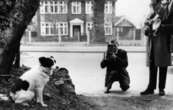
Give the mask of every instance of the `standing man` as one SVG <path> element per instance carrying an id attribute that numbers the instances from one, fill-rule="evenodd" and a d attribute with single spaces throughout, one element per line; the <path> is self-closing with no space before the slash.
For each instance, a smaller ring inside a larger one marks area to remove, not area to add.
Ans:
<path id="1" fill-rule="evenodd" d="M 161 24 L 157 31 L 157 34 L 153 34 L 153 32 L 151 28 L 153 24 L 145 23 L 145 35 L 146 35 L 148 40 L 147 43 L 147 58 L 149 69 L 149 83 L 147 88 L 145 91 L 141 92 L 141 95 L 145 95 L 154 94 L 154 90 L 156 89 L 157 81 L 157 73 L 159 69 L 159 95 L 161 96 L 165 95 L 165 91 L 164 91 L 166 83 L 167 71 L 168 66 L 172 65 L 171 64 L 171 60 L 170 43 L 171 34 L 170 32 L 171 28 L 170 24 L 172 20 L 173 19 L 172 14 L 168 8 L 169 4 L 168 6 L 169 1 L 167 0 L 152 0 L 151 7 L 153 11 L 151 13 L 149 17 L 146 21 L 147 22 L 151 20 L 155 13 L 156 15 L 157 11 L 157 7 L 161 4 L 160 3 L 163 5 L 167 5 L 167 7 L 165 11 L 165 13 L 167 13 L 166 17 L 161 22 Z"/>
<path id="2" fill-rule="evenodd" d="M 126 69 L 127 65 L 128 67 L 128 63 L 127 52 L 126 51 L 122 49 L 118 49 L 118 42 L 113 40 L 112 40 L 110 44 L 108 44 L 108 48 L 105 56 L 104 57 L 104 58 L 101 63 L 101 68 L 103 68 L 107 67 L 106 75 L 105 80 L 105 85 L 106 89 L 105 93 L 109 93 L 111 88 L 114 81 L 119 81 L 120 85 L 120 88 L 124 91 L 125 91 L 129 88 L 130 80 L 129 75 Z"/>

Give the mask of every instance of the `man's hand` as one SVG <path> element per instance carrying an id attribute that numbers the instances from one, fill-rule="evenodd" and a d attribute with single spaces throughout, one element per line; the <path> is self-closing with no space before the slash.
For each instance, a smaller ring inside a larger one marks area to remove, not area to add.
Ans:
<path id="1" fill-rule="evenodd" d="M 152 32 L 151 28 L 149 27 L 151 26 L 144 26 L 144 33 L 146 36 L 150 36 Z"/>
<path id="2" fill-rule="evenodd" d="M 117 56 L 114 52 L 112 55 L 112 59 L 113 57 L 114 59 L 118 57 Z"/>

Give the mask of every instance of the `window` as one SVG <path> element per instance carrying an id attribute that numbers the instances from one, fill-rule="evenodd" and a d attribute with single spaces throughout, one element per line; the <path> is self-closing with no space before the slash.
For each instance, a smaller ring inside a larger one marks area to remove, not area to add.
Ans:
<path id="1" fill-rule="evenodd" d="M 87 14 L 92 14 L 93 12 L 93 6 L 92 1 L 86 1 L 85 7 L 86 13 Z"/>
<path id="2" fill-rule="evenodd" d="M 45 31 L 46 29 L 46 33 L 44 34 L 49 35 L 49 24 L 46 24 Z"/>
<path id="3" fill-rule="evenodd" d="M 122 33 L 123 33 L 123 29 L 124 28 L 120 27 L 118 29 L 117 27 L 117 32 Z"/>
<path id="4" fill-rule="evenodd" d="M 68 27 L 67 23 L 64 23 L 64 34 L 67 35 L 68 35 Z"/>
<path id="5" fill-rule="evenodd" d="M 105 35 L 112 35 L 112 23 L 107 23 L 104 25 Z"/>
<path id="6" fill-rule="evenodd" d="M 56 31 L 57 33 L 55 34 L 60 35 L 68 35 L 68 23 L 66 22 L 57 22 L 56 25 Z"/>
<path id="7" fill-rule="evenodd" d="M 58 2 L 57 1 L 53 2 L 56 3 L 54 5 L 54 9 L 55 13 L 58 13 Z"/>
<path id="8" fill-rule="evenodd" d="M 54 13 L 54 2 L 52 0 L 50 3 L 50 13 Z"/>
<path id="9" fill-rule="evenodd" d="M 41 25 L 41 29 L 40 27 L 41 31 L 41 35 L 45 36 L 46 35 L 53 35 L 54 34 L 53 31 L 53 25 L 51 23 L 47 22 L 42 22 Z"/>
<path id="10" fill-rule="evenodd" d="M 45 35 L 46 34 L 45 29 L 46 25 L 43 23 L 41 23 L 41 28 L 40 26 L 41 31 L 41 35 Z"/>
<path id="11" fill-rule="evenodd" d="M 72 6 L 71 9 L 72 7 L 71 11 L 72 9 L 72 14 L 81 14 L 81 2 L 75 1 L 77 2 L 72 2 Z"/>
<path id="12" fill-rule="evenodd" d="M 51 22 L 50 25 L 50 35 L 54 35 L 55 34 L 54 30 L 54 26 Z"/>
<path id="13" fill-rule="evenodd" d="M 67 12 L 67 3 L 66 5 L 64 1 L 59 1 L 59 12 L 57 13 L 62 14 L 68 13 Z"/>
<path id="14" fill-rule="evenodd" d="M 45 13 L 48 13 L 48 7 L 49 6 L 45 5 Z"/>
<path id="15" fill-rule="evenodd" d="M 43 1 L 41 2 L 40 3 L 40 13 L 43 14 L 48 13 L 52 10 L 50 6 L 50 2 L 48 1 Z"/>
<path id="16" fill-rule="evenodd" d="M 135 32 L 135 40 L 142 40 L 141 31 L 141 29 L 134 30 Z"/>
<path id="17" fill-rule="evenodd" d="M 44 2 L 40 2 L 40 13 L 43 14 L 50 12 L 49 11 L 48 6 L 48 2 L 46 1 L 42 1 Z"/>
<path id="18" fill-rule="evenodd" d="M 118 37 L 120 37 L 117 39 L 122 40 L 135 40 L 134 37 L 134 29 L 130 27 L 119 27 L 118 33 Z"/>
<path id="19" fill-rule="evenodd" d="M 93 27 L 93 22 L 86 22 L 86 34 L 89 35 L 89 29 L 90 31 Z"/>
<path id="20" fill-rule="evenodd" d="M 41 25 L 41 35 L 43 36 L 50 35 L 48 36 L 59 35 L 68 35 L 68 23 L 66 22 L 58 22 L 54 24 L 50 22 L 42 22 Z"/>
<path id="21" fill-rule="evenodd" d="M 55 25 L 55 31 L 56 35 L 59 35 L 59 24 L 57 22 Z"/>
<path id="22" fill-rule="evenodd" d="M 45 13 L 45 2 L 40 2 L 40 13 Z"/>
<path id="23" fill-rule="evenodd" d="M 50 11 L 50 2 L 49 1 L 45 1 L 45 13 L 49 13 Z"/>
<path id="24" fill-rule="evenodd" d="M 111 1 L 107 1 L 105 4 L 104 11 L 105 14 L 112 14 L 112 10 L 113 6 L 112 8 L 112 2 Z"/>
<path id="25" fill-rule="evenodd" d="M 40 13 L 43 14 L 51 13 L 52 14 L 66 14 L 67 12 L 67 3 L 66 3 L 63 1 L 55 1 L 47 2 L 49 1 L 44 1 L 40 3 Z"/>

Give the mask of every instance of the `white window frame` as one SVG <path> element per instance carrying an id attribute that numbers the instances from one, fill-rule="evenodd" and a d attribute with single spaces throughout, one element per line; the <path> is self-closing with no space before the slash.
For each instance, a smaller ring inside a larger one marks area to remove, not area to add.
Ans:
<path id="1" fill-rule="evenodd" d="M 54 14 L 57 14 L 58 12 L 58 1 L 54 1 Z"/>
<path id="2" fill-rule="evenodd" d="M 64 1 L 42 1 L 44 2 L 40 2 L 40 14 L 49 14 L 47 13 L 54 14 L 67 14 L 67 3 Z M 47 7 L 47 11 L 46 13 L 46 9 Z"/>
<path id="3" fill-rule="evenodd" d="M 68 23 L 66 22 L 56 22 L 56 33 L 57 31 L 56 35 L 68 35 Z M 62 30 L 62 34 L 61 32 Z"/>
<path id="4" fill-rule="evenodd" d="M 68 23 L 66 21 L 64 24 L 64 35 L 68 35 Z"/>
<path id="5" fill-rule="evenodd" d="M 61 12 L 62 14 L 64 10 L 63 6 L 63 2 L 61 1 L 59 1 L 59 15 Z"/>
<path id="6" fill-rule="evenodd" d="M 41 22 L 40 29 L 42 37 L 43 36 L 47 36 L 62 35 L 68 35 L 68 23 L 66 22 L 58 22 L 54 23 L 48 22 Z M 62 30 L 62 33 L 59 32 Z M 48 33 L 45 32 L 48 31 Z"/>
<path id="7" fill-rule="evenodd" d="M 43 14 L 50 13 L 50 2 L 48 1 L 43 1 L 41 2 L 40 3 L 40 14 Z M 46 6 L 47 8 L 47 13 L 46 10 Z"/>
<path id="8" fill-rule="evenodd" d="M 59 23 L 57 22 L 54 24 L 56 25 L 55 29 L 56 35 L 59 35 Z"/>
<path id="9" fill-rule="evenodd" d="M 45 1 L 45 13 L 49 13 L 50 13 L 50 1 Z M 46 5 L 47 7 L 47 12 L 46 11 Z"/>
<path id="10" fill-rule="evenodd" d="M 53 14 L 54 12 L 54 1 L 50 1 L 50 6 L 49 7 L 50 9 L 50 13 Z"/>
<path id="11" fill-rule="evenodd" d="M 106 2 L 104 6 L 104 13 L 107 14 L 112 14 L 113 12 L 113 2 L 111 1 L 106 1 Z"/>
<path id="12" fill-rule="evenodd" d="M 105 23 L 104 26 L 105 35 L 112 35 L 113 34 L 112 29 L 113 31 L 112 23 Z"/>
<path id="13" fill-rule="evenodd" d="M 79 1 L 75 1 L 71 3 L 71 6 L 72 14 L 81 14 L 81 2 Z M 74 11 L 74 9 L 75 9 L 75 10 Z"/>
<path id="14" fill-rule="evenodd" d="M 120 30 L 118 31 L 122 33 L 123 31 L 123 27 L 119 27 L 118 29 Z"/>
<path id="15" fill-rule="evenodd" d="M 90 31 L 93 27 L 93 22 L 86 22 L 86 34 L 89 35 L 89 29 Z"/>
<path id="16" fill-rule="evenodd" d="M 40 29 L 42 37 L 43 36 L 54 36 L 55 34 L 55 32 L 54 29 L 55 31 L 53 23 L 49 22 L 41 22 Z M 48 34 L 47 32 L 48 30 Z M 53 30 L 53 31 L 52 32 L 52 30 Z"/>
<path id="17" fill-rule="evenodd" d="M 55 31 L 53 23 L 48 24 L 51 26 L 49 26 L 50 28 L 50 35 L 55 35 L 54 29 Z"/>
<path id="18" fill-rule="evenodd" d="M 85 4 L 85 10 L 86 12 L 84 13 L 89 14 L 93 14 L 93 5 L 92 1 L 86 1 Z"/>
<path id="19" fill-rule="evenodd" d="M 40 8 L 39 6 L 40 10 L 40 14 L 45 14 L 45 1 L 41 1 L 43 2 L 40 2 Z"/>
<path id="20" fill-rule="evenodd" d="M 45 30 L 46 24 L 45 23 L 41 23 L 40 26 L 41 35 L 44 36 L 46 35 L 46 28 Z"/>
<path id="21" fill-rule="evenodd" d="M 59 12 L 57 13 L 62 14 L 67 14 L 67 3 L 64 2 L 66 1 L 58 1 L 58 6 L 59 4 L 58 8 L 59 6 Z M 61 9 L 62 7 L 62 11 Z"/>

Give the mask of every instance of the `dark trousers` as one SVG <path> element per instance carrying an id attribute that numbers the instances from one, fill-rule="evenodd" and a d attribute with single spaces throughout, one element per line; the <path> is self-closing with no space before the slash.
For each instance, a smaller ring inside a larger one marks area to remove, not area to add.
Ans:
<path id="1" fill-rule="evenodd" d="M 120 85 L 121 90 L 122 89 L 129 88 L 130 80 L 129 73 L 125 70 L 127 69 L 122 69 L 124 70 L 118 71 L 114 70 L 107 72 L 105 82 L 105 87 L 107 87 L 107 89 L 111 89 L 112 85 L 115 81 L 118 81 Z"/>
<path id="2" fill-rule="evenodd" d="M 149 82 L 148 89 L 152 90 L 156 89 L 157 82 L 157 78 L 158 68 L 159 70 L 159 90 L 161 90 L 165 89 L 166 82 L 167 72 L 167 66 L 164 67 L 156 66 L 154 60 L 154 55 L 152 51 L 151 53 L 150 59 L 149 74 Z"/>
<path id="3" fill-rule="evenodd" d="M 159 68 L 159 90 L 161 90 L 165 89 L 166 81 L 167 71 L 167 67 L 159 67 L 154 65 L 150 65 L 149 70 L 150 71 L 149 76 L 149 82 L 148 89 L 154 90 L 155 88 L 156 90 L 157 80 L 157 74 Z"/>

